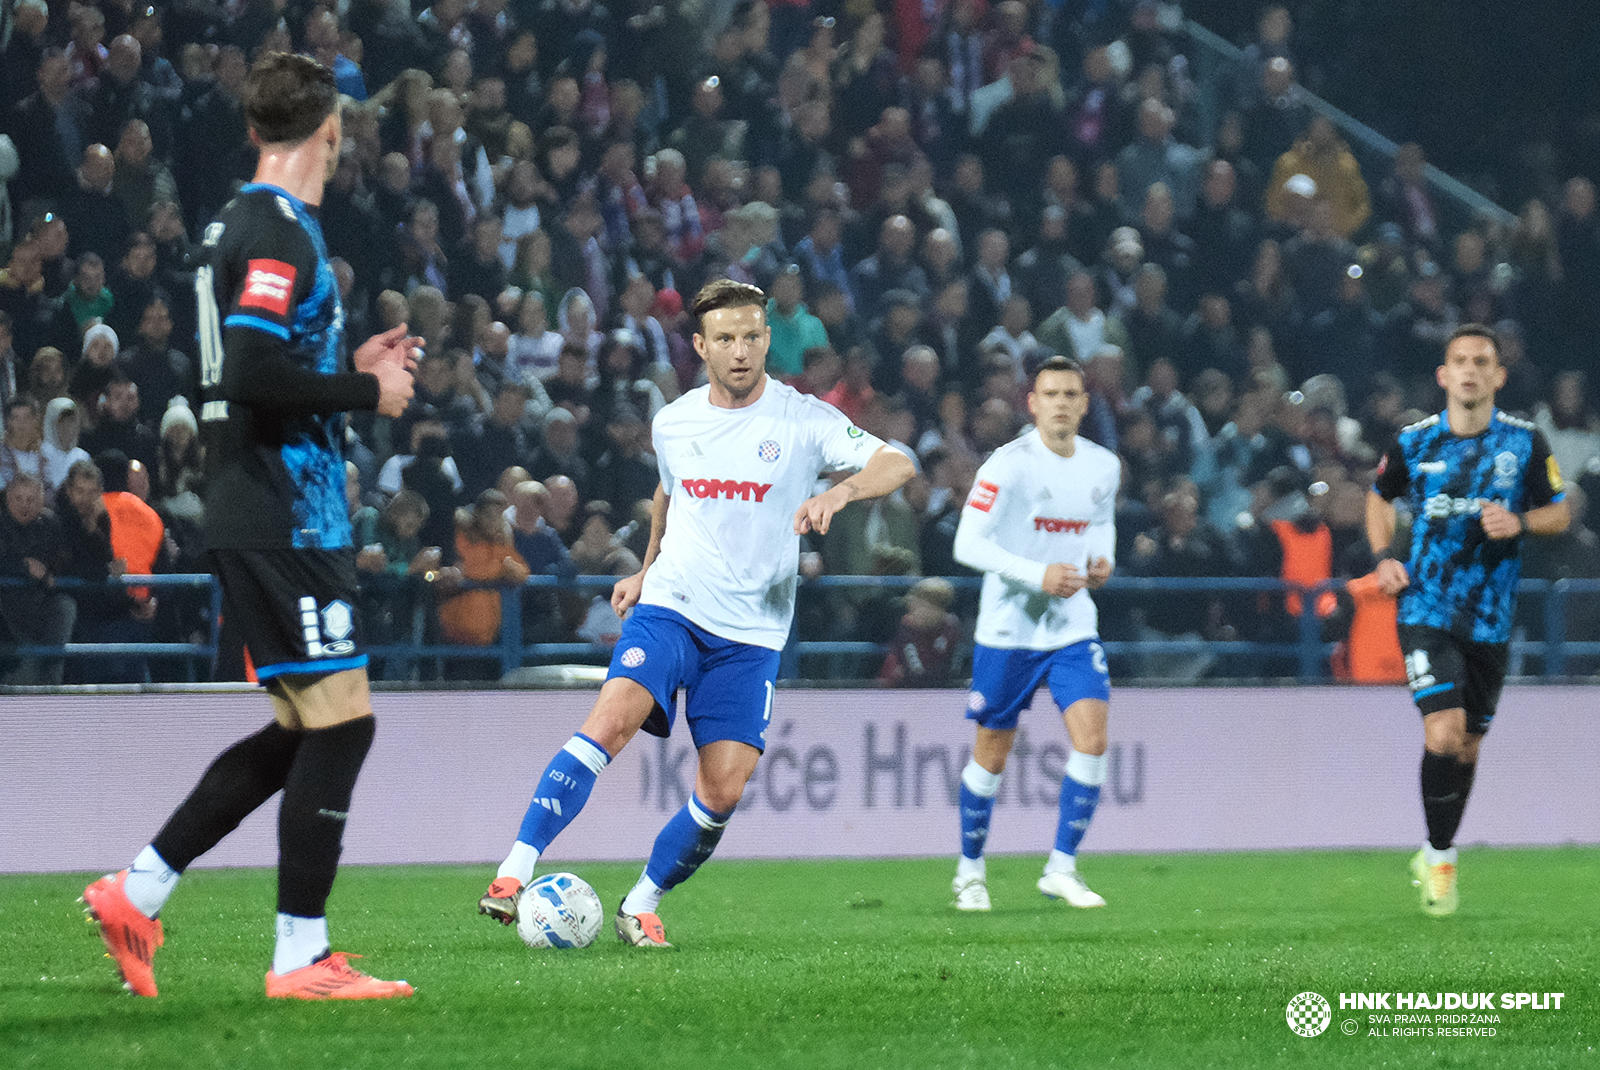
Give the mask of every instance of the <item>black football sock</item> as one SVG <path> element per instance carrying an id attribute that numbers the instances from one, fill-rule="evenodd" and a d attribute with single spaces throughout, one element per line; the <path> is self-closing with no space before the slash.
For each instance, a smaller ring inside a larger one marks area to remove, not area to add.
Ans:
<path id="1" fill-rule="evenodd" d="M 283 787 L 304 734 L 272 722 L 259 732 L 236 743 L 214 760 L 190 795 L 176 809 L 151 844 L 170 867 L 180 873 L 232 831 L 246 817 Z"/>
<path id="2" fill-rule="evenodd" d="M 1456 783 L 1456 799 L 1451 805 L 1447 817 L 1448 825 L 1446 830 L 1452 843 L 1461 822 L 1474 780 L 1476 763 L 1466 763 L 1458 760 L 1455 765 Z"/>
<path id="3" fill-rule="evenodd" d="M 354 785 L 375 734 L 375 719 L 368 716 L 331 727 L 307 731 L 288 775 L 279 817 L 279 842 L 280 846 L 278 912 L 308 918 L 322 917 L 334 881 Z"/>
<path id="4" fill-rule="evenodd" d="M 1460 771 L 1462 767 L 1454 756 L 1437 754 L 1426 749 L 1422 759 L 1420 775 L 1422 801 L 1430 845 L 1437 850 L 1445 850 L 1451 847 L 1464 810 L 1465 794 Z"/>

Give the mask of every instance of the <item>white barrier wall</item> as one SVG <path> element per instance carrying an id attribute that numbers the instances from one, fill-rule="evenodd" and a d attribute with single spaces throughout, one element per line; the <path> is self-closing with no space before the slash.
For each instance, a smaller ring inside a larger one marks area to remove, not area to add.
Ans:
<path id="1" fill-rule="evenodd" d="M 1417 782 L 1422 730 L 1403 687 L 1119 691 L 1113 696 L 1109 776 L 1085 852 L 1413 846 L 1423 835 Z M 261 693 L 0 697 L 0 872 L 117 869 L 148 841 L 219 750 L 269 720 L 269 704 Z M 780 691 L 765 756 L 718 852 L 719 857 L 892 856 L 954 855 L 959 845 L 954 795 L 972 737 L 961 691 Z M 353 803 L 343 859 L 352 863 L 481 863 L 499 860 L 513 839 L 536 777 L 588 711 L 594 692 L 378 693 L 378 733 Z M 1593 767 L 1600 744 L 1599 688 L 1508 688 L 1488 741 L 1462 831 L 1462 843 L 1535 844 L 1600 841 L 1600 794 Z M 681 721 L 671 742 L 641 735 L 602 776 L 588 806 L 547 855 L 550 860 L 643 859 L 658 829 L 693 787 L 694 757 Z M 989 847 L 994 852 L 1046 852 L 1053 840 L 1066 734 L 1043 693 L 1023 728 L 1003 785 Z M 275 801 L 263 807 L 200 864 L 265 866 L 276 862 Z"/>

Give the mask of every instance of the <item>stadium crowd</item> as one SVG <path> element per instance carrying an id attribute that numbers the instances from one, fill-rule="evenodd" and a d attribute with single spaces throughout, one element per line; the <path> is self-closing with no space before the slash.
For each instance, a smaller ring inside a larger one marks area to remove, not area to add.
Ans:
<path id="1" fill-rule="evenodd" d="M 205 571 L 193 257 L 210 220 L 253 167 L 239 95 L 251 59 L 268 50 L 302 50 L 333 68 L 343 94 L 344 149 L 319 214 L 354 339 L 404 321 L 428 341 L 410 411 L 351 421 L 349 483 L 369 640 L 406 641 L 419 605 L 427 639 L 487 647 L 500 629 L 500 596 L 475 584 L 517 584 L 529 575 L 628 574 L 639 567 L 656 479 L 649 420 L 700 376 L 684 304 L 707 279 L 728 276 L 768 291 L 769 371 L 914 454 L 920 476 L 903 492 L 847 510 L 803 558 L 803 574 L 927 576 L 905 597 L 865 590 L 803 592 L 797 619 L 801 637 L 890 642 L 883 683 L 933 685 L 956 677 L 973 603 L 939 578 L 968 574 L 951 556 L 956 522 L 979 462 L 1025 427 L 1029 368 L 1053 352 L 1083 361 L 1092 401 L 1083 433 L 1123 458 L 1117 574 L 1148 577 L 1263 576 L 1307 584 L 1371 572 L 1362 514 L 1375 460 L 1399 428 L 1441 405 L 1433 374 L 1446 335 L 1464 321 L 1496 325 L 1508 378 L 1499 404 L 1538 422 L 1576 494 L 1600 481 L 1600 418 L 1587 370 L 1600 325 L 1600 223 L 1592 181 L 1572 176 L 1558 204 L 1530 200 L 1509 227 L 1481 218 L 1454 232 L 1424 175 L 1424 149 L 1406 144 L 1385 174 L 1369 174 L 1297 83 L 1290 12 L 1269 5 L 1235 72 L 1199 86 L 1174 4 L 1119 0 L 1080 5 L 974 0 L 716 0 L 666 5 L 640 0 L 262 0 L 71 3 L 6 0 L 0 31 L 0 482 L 1 612 L 13 641 L 187 640 L 204 630 L 209 600 L 177 590 L 53 589 L 51 578 Z M 1158 602 L 1102 596 L 1104 637 L 1293 640 L 1299 596 L 1163 595 Z M 527 589 L 522 632 L 528 641 L 606 641 L 620 626 L 603 597 Z M 1528 549 L 1527 576 L 1600 576 L 1596 539 L 1576 503 L 1572 530 Z M 22 660 L 7 683 L 141 679 L 160 662 Z M 1266 675 L 1207 656 L 1152 659 L 1134 669 L 1153 675 Z M 1363 595 L 1316 600 L 1328 637 L 1342 639 Z"/>

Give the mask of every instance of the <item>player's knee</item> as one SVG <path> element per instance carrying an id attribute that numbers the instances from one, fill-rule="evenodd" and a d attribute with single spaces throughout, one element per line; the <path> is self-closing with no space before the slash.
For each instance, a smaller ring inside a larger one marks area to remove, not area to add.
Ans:
<path id="1" fill-rule="evenodd" d="M 703 779 L 697 784 L 696 793 L 704 804 L 715 812 L 725 814 L 735 809 L 741 799 L 746 782 L 745 778 L 725 776 L 713 779 Z"/>
<path id="2" fill-rule="evenodd" d="M 1108 733 L 1103 729 L 1096 732 L 1079 732 L 1072 740 L 1074 750 L 1083 754 L 1097 757 L 1105 754 L 1108 744 Z"/>
<path id="3" fill-rule="evenodd" d="M 1425 734 L 1425 748 L 1433 753 L 1455 757 L 1461 757 L 1467 744 L 1467 735 L 1459 726 L 1451 725 L 1430 726 Z"/>
<path id="4" fill-rule="evenodd" d="M 579 731 L 596 742 L 614 758 L 643 725 L 654 708 L 654 699 L 645 688 L 631 680 L 615 679 L 604 685 L 599 699 Z"/>

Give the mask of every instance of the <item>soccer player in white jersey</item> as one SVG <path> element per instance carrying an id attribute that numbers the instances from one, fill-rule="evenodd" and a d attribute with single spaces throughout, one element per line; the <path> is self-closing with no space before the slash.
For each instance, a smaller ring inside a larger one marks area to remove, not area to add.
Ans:
<path id="1" fill-rule="evenodd" d="M 760 288 L 719 279 L 702 288 L 692 307 L 699 329 L 692 342 L 706 365 L 708 382 L 663 408 L 653 421 L 653 444 L 662 481 L 654 496 L 650 543 L 640 572 L 616 583 L 611 606 L 627 617 L 596 704 L 576 735 L 553 757 L 537 785 L 513 847 L 479 904 L 480 913 L 514 924 L 519 892 L 530 881 L 540 854 L 582 808 L 599 773 L 639 729 L 664 738 L 672 728 L 678 688 L 686 688 L 686 719 L 699 758 L 692 797 L 659 833 L 642 877 L 618 907 L 614 925 L 621 941 L 639 947 L 668 947 L 657 909 L 664 893 L 684 881 L 711 855 L 764 748 L 781 648 L 788 637 L 794 606 L 801 534 L 826 532 L 834 515 L 852 501 L 892 493 L 915 472 L 910 457 L 856 427 L 836 409 L 766 376 L 765 359 L 771 338 Z M 821 494 L 813 494 L 820 473 L 850 470 L 856 473 Z"/>
<path id="2" fill-rule="evenodd" d="M 978 722 L 972 757 L 962 773 L 959 795 L 962 851 L 952 889 L 958 910 L 990 910 L 983 853 L 1003 769 L 1014 741 L 1021 712 L 1030 707 L 1036 691 L 1046 684 L 1064 719 L 1072 744 L 1060 793 L 1060 815 L 1055 844 L 1038 885 L 1040 892 L 1079 907 L 1104 906 L 1104 899 L 1088 888 L 1076 868 L 1076 853 L 1097 804 L 1104 779 L 1110 687 L 1104 651 L 1098 641 L 1096 608 L 1087 591 L 1101 587 L 1113 572 L 1115 500 L 1121 475 L 1117 455 L 1076 434 L 1089 404 L 1080 364 L 1056 355 L 1040 365 L 1027 400 L 1036 428 L 996 450 L 980 469 L 961 516 L 954 545 L 956 560 L 984 572 L 967 717 Z"/>

